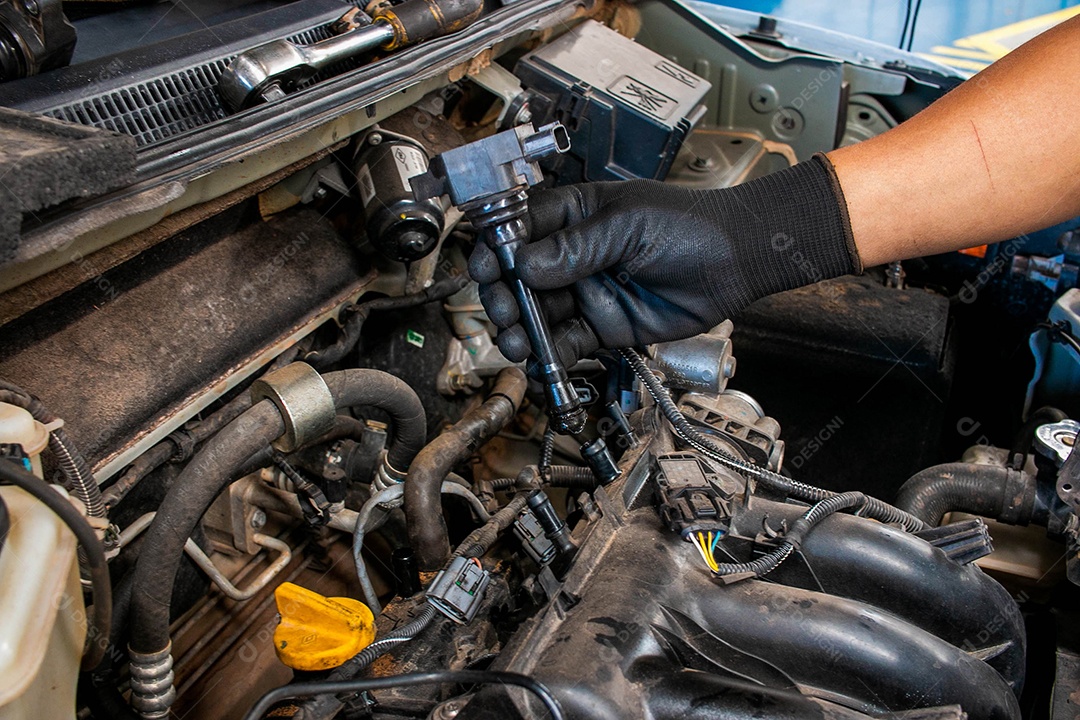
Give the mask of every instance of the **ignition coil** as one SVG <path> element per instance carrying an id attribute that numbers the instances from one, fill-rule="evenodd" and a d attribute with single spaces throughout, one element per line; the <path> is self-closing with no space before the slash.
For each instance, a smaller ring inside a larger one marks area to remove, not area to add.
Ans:
<path id="1" fill-rule="evenodd" d="M 514 292 L 544 390 L 553 427 L 561 434 L 579 435 L 583 429 L 587 415 L 562 363 L 546 319 L 534 292 L 516 274 L 516 252 L 527 240 L 527 231 L 523 219 L 527 209 L 527 189 L 543 180 L 537 160 L 569 150 L 569 135 L 560 123 L 552 123 L 535 130 L 531 124 L 525 124 L 446 152 L 434 158 L 428 173 L 410 180 L 416 198 L 424 198 L 448 194 L 453 204 L 462 210 L 497 257 L 504 277 Z"/>

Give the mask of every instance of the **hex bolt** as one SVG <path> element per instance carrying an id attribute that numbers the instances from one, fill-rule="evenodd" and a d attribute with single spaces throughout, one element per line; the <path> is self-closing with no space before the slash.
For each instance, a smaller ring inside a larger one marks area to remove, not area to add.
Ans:
<path id="1" fill-rule="evenodd" d="M 260 509 L 255 509 L 252 514 L 250 520 L 250 526 L 256 530 L 260 530 L 265 527 L 267 520 L 266 513 Z"/>

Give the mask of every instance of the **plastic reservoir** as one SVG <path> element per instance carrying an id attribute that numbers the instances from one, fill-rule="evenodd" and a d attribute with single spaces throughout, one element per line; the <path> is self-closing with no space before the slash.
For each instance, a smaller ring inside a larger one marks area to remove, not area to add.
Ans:
<path id="1" fill-rule="evenodd" d="M 0 720 L 65 720 L 75 717 L 75 692 L 86 629 L 86 615 L 76 559 L 76 539 L 66 525 L 44 505 L 17 487 L 0 486 L 0 495 L 8 509 L 11 526 L 0 553 Z M 0 443 L 22 444 L 34 473 L 41 475 L 40 454 L 47 441 L 48 431 L 20 408 L 0 402 Z"/>

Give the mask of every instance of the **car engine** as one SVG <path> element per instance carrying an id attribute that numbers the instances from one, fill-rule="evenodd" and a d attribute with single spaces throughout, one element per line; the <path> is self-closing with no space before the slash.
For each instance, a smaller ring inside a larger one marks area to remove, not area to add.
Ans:
<path id="1" fill-rule="evenodd" d="M 699 189 L 729 187 L 879 134 L 915 114 L 963 80 L 956 72 L 903 51 L 745 11 L 677 0 L 377 0 L 363 7 L 335 0 L 200 4 L 181 18 L 138 3 L 0 2 L 0 551 L 0 718 L 301 718 L 641 718 L 999 720 L 1075 717 L 1080 650 L 1074 641 L 1080 565 L 1080 456 L 1075 455 L 1080 391 L 1079 221 L 992 246 L 900 263 L 770 296 L 706 333 L 686 340 L 606 351 L 565 368 L 532 289 L 514 283 L 535 357 L 518 365 L 501 356 L 466 260 L 476 242 L 489 243 L 511 281 L 531 191 L 559 185 L 647 178 Z"/>

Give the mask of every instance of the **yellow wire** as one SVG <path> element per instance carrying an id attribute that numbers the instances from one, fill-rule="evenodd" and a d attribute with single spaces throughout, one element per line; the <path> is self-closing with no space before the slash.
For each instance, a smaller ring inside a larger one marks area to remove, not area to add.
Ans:
<path id="1" fill-rule="evenodd" d="M 708 543 L 702 543 L 706 550 L 707 558 L 713 571 L 718 571 L 718 566 L 711 552 L 714 534 L 713 532 L 708 532 Z"/>
<path id="2" fill-rule="evenodd" d="M 705 537 L 703 533 L 698 533 L 695 537 L 695 546 L 697 546 L 708 567 L 715 572 L 718 571 L 718 566 L 714 560 L 710 556 L 706 542 Z"/>
<path id="3" fill-rule="evenodd" d="M 698 542 L 697 537 L 692 535 L 691 538 L 692 543 L 698 551 L 702 558 L 711 569 L 711 564 L 709 564 L 706 552 L 705 551 Z"/>

